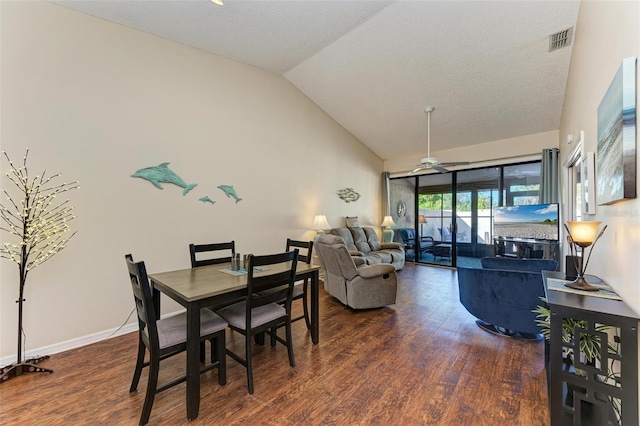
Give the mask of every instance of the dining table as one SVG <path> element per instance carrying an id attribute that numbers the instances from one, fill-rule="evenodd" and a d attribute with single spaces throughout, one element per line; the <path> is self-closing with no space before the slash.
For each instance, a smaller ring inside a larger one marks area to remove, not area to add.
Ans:
<path id="1" fill-rule="evenodd" d="M 187 321 L 186 392 L 187 416 L 189 421 L 196 419 L 199 413 L 200 391 L 200 310 L 205 307 L 223 304 L 247 296 L 247 274 L 231 270 L 231 263 L 222 263 L 206 266 L 150 274 L 149 278 L 152 284 L 158 316 L 160 311 L 160 293 L 164 294 L 186 308 Z M 319 344 L 319 274 L 320 266 L 298 262 L 296 269 L 296 281 L 310 279 L 310 307 L 311 337 L 313 344 Z M 278 266 L 274 266 L 271 270 L 253 273 L 257 276 L 277 272 Z"/>

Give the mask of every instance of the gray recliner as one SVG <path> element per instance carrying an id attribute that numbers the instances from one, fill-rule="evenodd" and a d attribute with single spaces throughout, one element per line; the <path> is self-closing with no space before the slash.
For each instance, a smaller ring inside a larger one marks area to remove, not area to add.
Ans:
<path id="1" fill-rule="evenodd" d="M 354 309 L 366 309 L 380 307 L 396 303 L 397 290 L 397 276 L 394 265 L 388 264 L 365 265 L 361 259 L 351 256 L 342 238 L 337 236 L 324 234 L 319 237 L 314 245 L 322 268 L 325 272 L 324 287 L 327 292 L 344 304 Z M 357 267 L 355 261 L 362 264 Z"/>

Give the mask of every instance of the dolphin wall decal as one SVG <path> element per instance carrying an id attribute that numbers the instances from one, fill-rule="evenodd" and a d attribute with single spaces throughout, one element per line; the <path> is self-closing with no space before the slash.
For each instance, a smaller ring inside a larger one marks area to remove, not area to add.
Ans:
<path id="1" fill-rule="evenodd" d="M 221 189 L 227 196 L 228 197 L 232 197 L 236 200 L 236 204 L 237 203 L 243 199 L 239 198 L 234 189 L 233 186 L 225 185 L 221 185 L 217 187 L 217 188 Z"/>
<path id="2" fill-rule="evenodd" d="M 159 183 L 169 183 L 184 188 L 183 192 L 183 196 L 193 189 L 198 184 L 187 184 L 178 176 L 168 168 L 169 163 L 165 162 L 157 166 L 140 169 L 130 176 L 147 180 L 160 189 L 164 189 Z"/>
<path id="3" fill-rule="evenodd" d="M 199 201 L 206 203 L 215 204 L 215 200 L 214 202 L 209 196 L 204 196 L 200 198 L 199 197 Z"/>

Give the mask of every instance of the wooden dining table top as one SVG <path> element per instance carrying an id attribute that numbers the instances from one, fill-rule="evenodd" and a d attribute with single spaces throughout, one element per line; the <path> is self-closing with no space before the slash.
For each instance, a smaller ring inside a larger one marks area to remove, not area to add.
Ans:
<path id="1" fill-rule="evenodd" d="M 171 292 L 186 302 L 190 302 L 213 297 L 245 288 L 247 284 L 247 274 L 233 275 L 222 270 L 231 268 L 231 263 L 222 263 L 206 266 L 150 274 L 149 277 L 155 285 L 159 285 L 165 293 Z M 320 265 L 313 265 L 297 262 L 296 278 L 320 269 Z M 254 273 L 255 276 L 266 275 L 286 270 L 288 265 L 271 265 L 263 271 Z"/>

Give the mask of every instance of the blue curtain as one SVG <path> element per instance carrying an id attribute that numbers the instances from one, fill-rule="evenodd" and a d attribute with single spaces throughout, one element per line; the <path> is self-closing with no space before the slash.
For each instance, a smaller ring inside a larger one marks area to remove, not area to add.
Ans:
<path id="1" fill-rule="evenodd" d="M 559 203 L 559 148 L 552 148 L 550 149 L 543 149 L 542 153 L 540 189 L 540 203 Z"/>
<path id="2" fill-rule="evenodd" d="M 390 188 L 389 190 L 390 184 L 390 172 L 382 172 L 381 192 L 382 190 L 381 199 L 381 208 L 382 218 L 390 215 L 390 200 L 389 195 Z"/>

